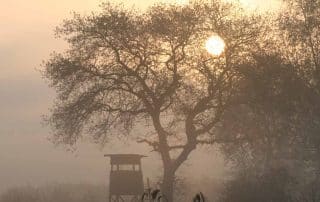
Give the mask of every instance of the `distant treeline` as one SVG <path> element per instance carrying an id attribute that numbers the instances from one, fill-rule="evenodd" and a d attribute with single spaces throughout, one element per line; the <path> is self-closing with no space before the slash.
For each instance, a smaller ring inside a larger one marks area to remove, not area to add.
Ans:
<path id="1" fill-rule="evenodd" d="M 102 185 L 78 184 L 55 184 L 53 185 L 49 185 L 36 188 L 31 186 L 25 186 L 8 189 L 8 190 L 1 194 L 0 198 L 0 202 L 99 202 L 106 201 L 106 193 L 107 195 L 106 187 Z"/>

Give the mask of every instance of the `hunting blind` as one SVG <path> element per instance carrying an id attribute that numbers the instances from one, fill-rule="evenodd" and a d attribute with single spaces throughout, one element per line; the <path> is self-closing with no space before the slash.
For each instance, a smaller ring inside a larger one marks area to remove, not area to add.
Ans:
<path id="1" fill-rule="evenodd" d="M 138 201 L 144 191 L 144 187 L 142 171 L 141 166 L 141 158 L 146 156 L 135 154 L 106 154 L 105 157 L 110 157 L 111 170 L 110 172 L 109 195 L 109 202 L 120 202 L 120 201 L 124 202 L 126 198 L 130 197 L 130 201 L 134 202 Z"/>

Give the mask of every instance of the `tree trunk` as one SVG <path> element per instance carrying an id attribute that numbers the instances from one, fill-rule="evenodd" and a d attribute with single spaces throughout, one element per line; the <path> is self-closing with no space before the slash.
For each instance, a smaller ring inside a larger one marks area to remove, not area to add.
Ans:
<path id="1" fill-rule="evenodd" d="M 158 150 L 161 156 L 163 164 L 164 171 L 163 176 L 163 180 L 161 186 L 161 191 L 166 197 L 168 202 L 173 202 L 174 196 L 174 192 L 175 174 L 178 169 L 187 158 L 192 151 L 196 148 L 196 135 L 193 135 L 195 131 L 193 124 L 187 124 L 187 134 L 188 142 L 180 154 L 175 160 L 170 157 L 170 150 L 167 139 L 169 133 L 165 131 L 160 122 L 160 110 L 153 116 L 153 123 L 159 137 L 159 146 Z M 188 122 L 192 123 L 192 118 Z"/>
<path id="2" fill-rule="evenodd" d="M 168 201 L 169 202 L 173 202 L 174 188 L 175 172 L 171 170 L 173 169 L 167 168 L 170 166 L 164 166 L 164 171 L 163 180 L 161 186 L 161 190 L 163 194 L 164 194 Z"/>

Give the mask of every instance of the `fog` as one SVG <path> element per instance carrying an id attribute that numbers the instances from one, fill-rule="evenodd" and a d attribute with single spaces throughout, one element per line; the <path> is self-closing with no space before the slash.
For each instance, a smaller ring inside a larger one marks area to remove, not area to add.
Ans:
<path id="1" fill-rule="evenodd" d="M 76 11 L 82 13 L 98 10 L 99 1 L 93 0 L 32 0 L 28 1 L 20 0 L 0 0 L 0 27 L 0 108 L 0 193 L 10 187 L 24 185 L 38 186 L 55 182 L 60 183 L 80 183 L 107 184 L 108 160 L 103 157 L 103 153 L 119 153 L 132 152 L 144 154 L 150 156 L 143 161 L 144 176 L 156 177 L 160 168 L 160 160 L 157 155 L 150 153 L 151 149 L 141 145 L 134 144 L 124 145 L 114 142 L 112 148 L 109 144 L 104 148 L 85 142 L 79 144 L 76 151 L 68 153 L 64 147 L 56 147 L 48 141 L 49 129 L 41 125 L 42 115 L 48 114 L 48 110 L 52 105 L 54 97 L 54 92 L 48 88 L 47 84 L 41 77 L 40 71 L 42 61 L 48 58 L 52 51 L 61 51 L 67 46 L 64 42 L 54 38 L 53 28 L 60 24 L 63 19 L 71 16 L 70 11 Z M 208 150 L 204 148 L 191 156 L 184 170 L 189 173 L 195 169 L 203 174 L 203 178 L 212 178 L 223 176 L 223 160 L 212 150 L 206 156 L 203 152 Z M 134 3 L 139 7 L 144 8 L 154 2 L 141 0 L 123 2 L 127 5 Z"/>

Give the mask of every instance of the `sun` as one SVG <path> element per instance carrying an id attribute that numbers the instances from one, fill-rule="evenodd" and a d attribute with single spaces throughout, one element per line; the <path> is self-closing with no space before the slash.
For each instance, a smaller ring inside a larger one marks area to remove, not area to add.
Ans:
<path id="1" fill-rule="evenodd" d="M 220 56 L 224 51 L 225 47 L 225 43 L 223 39 L 217 35 L 215 35 L 210 37 L 209 37 L 206 42 L 205 45 L 206 50 L 211 54 L 215 56 Z"/>

